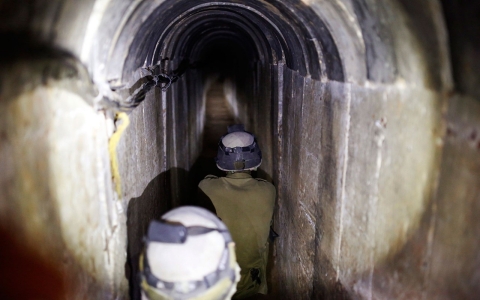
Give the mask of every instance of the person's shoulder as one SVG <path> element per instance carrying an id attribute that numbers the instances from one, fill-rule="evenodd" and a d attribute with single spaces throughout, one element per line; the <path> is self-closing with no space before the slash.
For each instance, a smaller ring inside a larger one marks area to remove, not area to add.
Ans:
<path id="1" fill-rule="evenodd" d="M 256 178 L 254 179 L 261 182 L 265 182 L 269 183 L 267 180 L 260 178 Z"/>
<path id="2" fill-rule="evenodd" d="M 255 180 L 259 182 L 259 184 L 271 187 L 272 188 L 274 188 L 274 185 L 270 182 L 264 179 L 260 178 L 255 178 Z"/>
<path id="3" fill-rule="evenodd" d="M 218 176 L 212 175 L 207 175 L 201 182 L 200 180 L 199 186 L 211 185 L 212 183 L 216 182 L 219 178 Z"/>
<path id="4" fill-rule="evenodd" d="M 255 179 L 257 182 L 258 192 L 267 197 L 266 199 L 271 199 L 273 202 L 276 196 L 276 189 L 274 185 L 270 182 L 264 179 L 260 178 L 255 178 Z"/>

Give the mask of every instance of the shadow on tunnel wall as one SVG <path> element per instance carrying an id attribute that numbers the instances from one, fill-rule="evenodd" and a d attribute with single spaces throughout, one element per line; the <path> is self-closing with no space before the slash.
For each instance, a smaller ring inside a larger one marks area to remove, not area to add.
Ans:
<path id="1" fill-rule="evenodd" d="M 171 209 L 173 205 L 171 199 L 169 191 L 169 183 L 171 179 L 172 169 L 157 175 L 147 186 L 140 197 L 130 199 L 127 212 L 127 247 L 126 276 L 129 281 L 130 291 L 130 296 L 132 300 L 141 299 L 139 280 L 139 257 L 143 249 L 143 238 L 147 230 L 150 221 L 154 219 L 160 219 L 161 215 Z M 176 169 L 177 173 L 185 173 L 186 171 L 182 169 Z"/>
<path id="2" fill-rule="evenodd" d="M 203 207 L 214 212 L 214 209 L 208 197 L 200 195 L 197 190 L 198 184 L 205 176 L 210 174 L 222 176 L 222 172 L 216 168 L 215 164 L 212 158 L 204 157 L 199 157 L 189 172 L 181 168 L 172 168 L 160 174 L 150 181 L 147 186 L 139 197 L 130 199 L 127 212 L 127 260 L 125 268 L 125 276 L 129 280 L 130 296 L 132 300 L 141 299 L 139 279 L 139 258 L 144 246 L 143 242 L 143 238 L 147 231 L 150 221 L 156 219 L 160 219 L 163 214 L 172 209 L 179 206 L 192 205 Z"/>

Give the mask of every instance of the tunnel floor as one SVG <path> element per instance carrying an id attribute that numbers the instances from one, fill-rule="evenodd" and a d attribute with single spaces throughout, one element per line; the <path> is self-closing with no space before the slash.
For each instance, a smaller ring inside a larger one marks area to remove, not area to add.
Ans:
<path id="1" fill-rule="evenodd" d="M 234 124 L 235 120 L 232 110 L 224 94 L 223 85 L 223 80 L 217 79 L 211 86 L 206 95 L 206 111 L 202 151 L 200 157 L 213 158 L 217 155 L 217 147 L 219 139 L 222 135 L 226 133 L 228 126 Z"/>
<path id="2" fill-rule="evenodd" d="M 218 142 L 221 136 L 227 132 L 227 127 L 233 124 L 237 121 L 225 96 L 223 87 L 224 83 L 222 79 L 217 78 L 210 86 L 206 94 L 205 122 L 202 143 L 202 149 L 198 158 L 191 168 L 189 174 L 190 196 L 196 195 L 198 183 L 208 175 L 224 176 L 224 172 L 217 168 L 214 159 L 217 153 Z M 202 202 L 198 198 L 191 204 L 212 209 L 212 207 Z"/>
<path id="3" fill-rule="evenodd" d="M 197 160 L 190 170 L 190 175 L 194 178 L 194 182 L 190 182 L 196 188 L 199 182 L 208 175 L 222 176 L 225 174 L 216 167 L 214 159 L 217 154 L 218 141 L 227 131 L 227 127 L 235 123 L 236 122 L 235 117 L 223 91 L 223 81 L 220 79 L 216 79 L 211 85 L 206 95 L 205 124 L 203 133 L 202 150 Z"/>

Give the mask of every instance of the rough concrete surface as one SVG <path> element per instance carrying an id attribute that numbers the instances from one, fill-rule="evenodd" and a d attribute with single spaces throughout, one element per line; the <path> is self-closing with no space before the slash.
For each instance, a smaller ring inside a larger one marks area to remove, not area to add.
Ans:
<path id="1" fill-rule="evenodd" d="M 67 298 L 72 299 L 116 297 L 123 293 L 125 282 L 122 278 L 125 237 L 124 218 L 120 203 L 113 196 L 109 159 L 107 150 L 108 140 L 106 121 L 103 113 L 95 111 L 89 103 L 77 93 L 91 95 L 89 89 L 77 90 L 71 87 L 82 87 L 81 77 L 61 78 L 49 77 L 45 70 L 50 70 L 54 74 L 69 74 L 64 70 L 73 67 L 46 60 L 29 64 L 20 63 L 9 66 L 9 79 L 2 74 L 3 81 L 1 108 L 1 173 L 0 220 L 1 227 L 13 232 L 18 243 L 41 254 L 38 259 L 52 263 L 61 273 L 65 281 Z M 22 78 L 26 85 L 22 88 L 15 83 L 14 78 Z M 26 283 L 12 281 L 11 286 L 21 286 Z M 38 271 L 32 267 L 32 274 Z"/>

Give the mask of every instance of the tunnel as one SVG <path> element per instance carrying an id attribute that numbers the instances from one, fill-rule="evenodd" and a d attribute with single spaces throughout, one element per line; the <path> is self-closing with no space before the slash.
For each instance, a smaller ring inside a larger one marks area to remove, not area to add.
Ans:
<path id="1" fill-rule="evenodd" d="M 148 223 L 173 208 L 185 205 L 205 206 L 196 196 L 198 183 L 208 174 L 223 176 L 214 163 L 218 141 L 229 125 L 241 123 L 256 136 L 263 153 L 263 163 L 254 175 L 275 184 L 277 195 L 272 226 L 280 236 L 270 244 L 268 270 L 269 293 L 263 299 L 475 299 L 480 292 L 480 219 L 476 216 L 480 211 L 480 91 L 475 70 L 480 65 L 478 40 L 480 5 L 464 1 L 350 0 L 229 0 L 223 1 L 153 0 L 23 1 L 0 1 L 2 47 L 0 57 L 0 233 L 6 247 L 0 251 L 0 297 L 7 299 L 139 299 L 138 264 Z"/>

